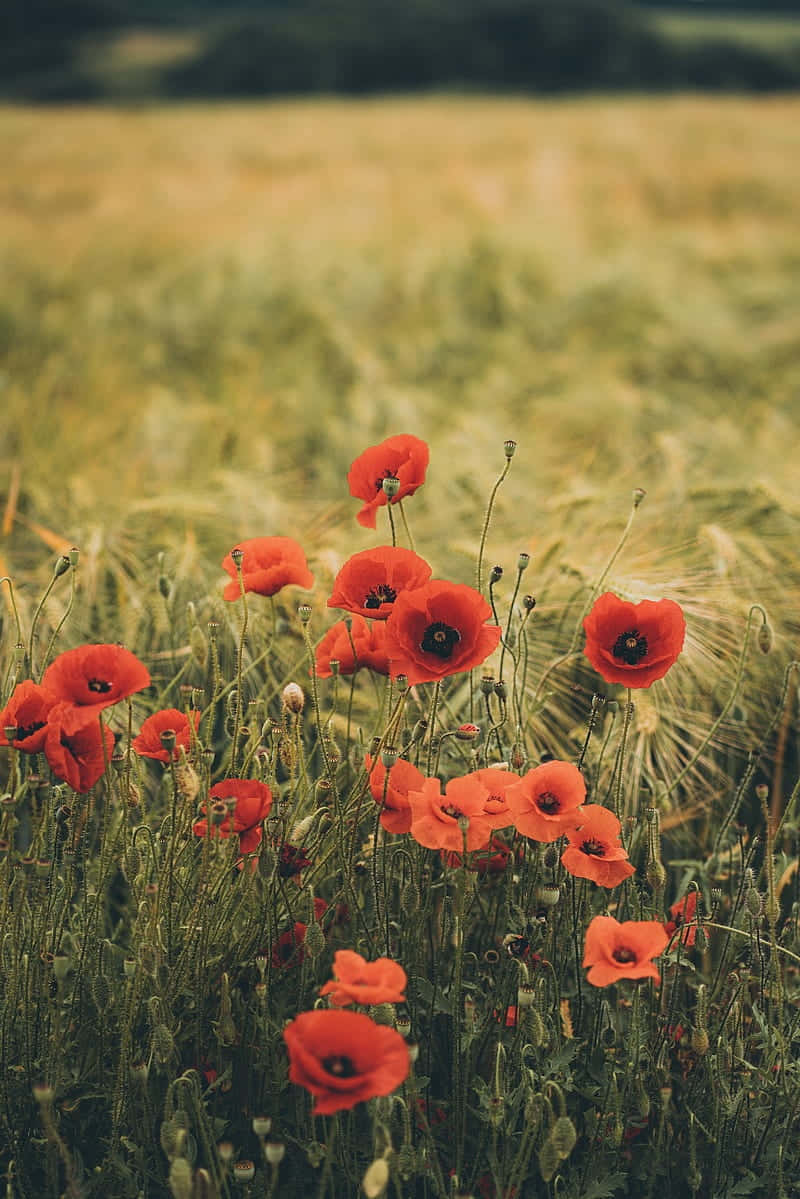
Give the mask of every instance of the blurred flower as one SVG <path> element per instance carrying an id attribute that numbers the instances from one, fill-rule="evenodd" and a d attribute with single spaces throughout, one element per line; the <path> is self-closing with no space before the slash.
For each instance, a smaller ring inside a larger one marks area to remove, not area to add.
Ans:
<path id="1" fill-rule="evenodd" d="M 177 709 L 166 709 L 154 713 L 143 722 L 141 730 L 131 743 L 133 750 L 140 756 L 146 757 L 166 763 L 170 761 L 170 752 L 162 745 L 161 734 L 167 732 L 175 732 L 175 745 L 171 755 L 174 761 L 180 760 L 180 748 L 189 753 L 192 733 L 190 724 L 186 714 Z M 192 716 L 195 733 L 199 724 L 201 716 L 200 711 L 193 711 Z"/>
<path id="2" fill-rule="evenodd" d="M 405 1001 L 404 989 L 407 984 L 406 972 L 399 964 L 384 956 L 370 962 L 354 951 L 343 949 L 335 952 L 333 969 L 334 979 L 326 983 L 319 991 L 320 996 L 330 995 L 330 1002 L 336 1006 L 344 1006 L 353 1003 L 368 1004 L 391 1003 L 401 1003 Z"/>
<path id="3" fill-rule="evenodd" d="M 111 756 L 114 746 L 114 736 L 110 729 L 93 720 L 71 732 L 66 722 L 71 722 L 73 707 L 67 703 L 60 703 L 51 710 L 46 728 L 44 751 L 49 765 L 56 777 L 66 782 L 75 792 L 86 793 L 100 779 Z"/>
<path id="4" fill-rule="evenodd" d="M 383 805 L 379 822 L 388 833 L 397 834 L 409 832 L 411 828 L 411 807 L 408 801 L 408 790 L 420 790 L 425 781 L 425 776 L 407 760 L 399 758 L 389 770 L 389 784 L 385 786 L 386 770 L 379 758 L 375 760 L 368 753 L 365 757 L 365 767 L 369 776 L 370 791 L 375 802 Z"/>
<path id="5" fill-rule="evenodd" d="M 570 843 L 561 857 L 562 864 L 573 876 L 589 879 L 604 887 L 612 888 L 635 872 L 628 859 L 628 855 L 620 840 L 620 822 L 613 812 L 599 805 L 589 804 L 580 809 L 578 827 L 563 829 Z"/>
<path id="6" fill-rule="evenodd" d="M 270 955 L 273 968 L 280 969 L 292 966 L 299 966 L 305 959 L 304 942 L 308 927 L 306 923 L 297 921 L 291 928 L 281 933 L 271 948 Z M 313 902 L 315 920 L 319 922 L 327 909 L 327 902 L 316 896 Z"/>
<path id="7" fill-rule="evenodd" d="M 566 761 L 553 760 L 544 763 L 529 771 L 507 791 L 507 800 L 512 820 L 519 833 L 540 842 L 553 842 L 563 835 L 566 823 L 573 827 L 579 814 L 577 810 L 586 797 L 586 788 L 583 776 L 576 766 Z"/>
<path id="8" fill-rule="evenodd" d="M 496 649 L 501 637 L 500 626 L 485 623 L 493 614 L 490 605 L 477 591 L 466 585 L 434 580 L 415 590 L 401 593 L 396 600 L 386 624 L 386 647 L 393 677 L 404 673 L 410 685 L 437 680 L 471 669 L 480 664 Z"/>
<path id="9" fill-rule="evenodd" d="M 285 842 L 280 845 L 277 864 L 277 873 L 279 877 L 284 878 L 298 877 L 302 871 L 312 864 L 311 859 L 307 858 L 305 847 L 297 847 Z"/>
<path id="10" fill-rule="evenodd" d="M 332 677 L 333 673 L 330 663 L 338 660 L 338 674 L 351 675 L 363 667 L 383 675 L 389 675 L 389 665 L 386 649 L 386 636 L 384 623 L 370 624 L 360 616 L 352 616 L 349 631 L 345 621 L 339 621 L 331 627 L 317 646 L 315 658 L 316 672 L 320 678 Z"/>
<path id="11" fill-rule="evenodd" d="M 41 687 L 29 680 L 24 680 L 16 686 L 5 707 L 0 714 L 0 746 L 6 746 L 10 744 L 5 735 L 5 728 L 13 728 L 17 731 L 12 742 L 14 748 L 27 753 L 36 753 L 43 750 L 46 734 L 46 726 L 49 713 L 58 701 Z"/>
<path id="12" fill-rule="evenodd" d="M 427 562 L 414 552 L 400 547 L 382 546 L 352 555 L 336 576 L 332 595 L 327 602 L 328 606 L 346 610 L 375 620 L 386 620 L 399 593 L 417 588 L 428 582 L 432 572 Z"/>
<path id="13" fill-rule="evenodd" d="M 269 787 L 259 781 L 233 778 L 221 781 L 210 789 L 209 800 L 228 801 L 229 811 L 220 824 L 212 822 L 210 828 L 210 836 L 226 838 L 234 833 L 239 835 L 239 849 L 245 854 L 252 852 L 260 842 L 262 837 L 261 823 L 266 817 L 271 809 L 273 797 Z M 193 831 L 199 837 L 205 837 L 208 832 L 208 819 L 201 819 L 193 824 Z M 207 813 L 210 805 L 204 803 L 201 809 Z"/>
<path id="14" fill-rule="evenodd" d="M 680 607 L 674 600 L 643 601 L 637 604 L 624 601 L 609 591 L 597 599 L 583 623 L 586 636 L 585 653 L 594 669 L 609 683 L 618 683 L 630 688 L 645 688 L 664 676 L 677 659 L 683 647 L 685 634 L 685 621 Z"/>
<path id="15" fill-rule="evenodd" d="M 233 549 L 242 551 L 241 569 L 244 591 L 271 597 L 287 585 L 296 585 L 307 590 L 313 587 L 314 579 L 308 567 L 304 552 L 298 542 L 286 537 L 262 537 L 242 541 Z M 223 598 L 228 601 L 234 601 L 240 598 L 241 591 L 236 566 L 230 551 L 223 560 L 222 567 L 233 580 L 224 587 Z"/>
<path id="16" fill-rule="evenodd" d="M 672 919 L 665 923 L 664 927 L 670 939 L 679 927 L 687 925 L 678 939 L 683 947 L 690 947 L 695 944 L 697 927 L 693 922 L 695 918 L 698 898 L 698 893 L 692 890 L 683 899 L 673 904 L 669 909 Z"/>
<path id="17" fill-rule="evenodd" d="M 89 723 L 104 709 L 149 686 L 151 681 L 149 672 L 134 654 L 121 646 L 110 644 L 83 645 L 64 652 L 53 661 L 44 673 L 41 686 L 56 702 L 70 705 L 60 714 L 61 726 L 68 735 Z"/>
<path id="18" fill-rule="evenodd" d="M 663 925 L 657 921 L 629 921 L 621 923 L 609 916 L 596 916 L 590 923 L 586 931 L 583 967 L 590 967 L 586 980 L 599 988 L 614 983 L 623 978 L 640 979 L 649 977 L 659 982 L 660 974 L 651 959 L 664 952 L 669 939 Z"/>
<path id="19" fill-rule="evenodd" d="M 429 457 L 429 450 L 426 443 L 413 435 L 401 434 L 389 438 L 380 444 L 367 449 L 352 462 L 347 478 L 351 495 L 364 501 L 364 505 L 356 518 L 363 527 L 376 528 L 376 509 L 388 503 L 389 499 L 383 489 L 383 478 L 396 478 L 400 486 L 390 502 L 394 503 L 412 494 L 424 483 Z"/>

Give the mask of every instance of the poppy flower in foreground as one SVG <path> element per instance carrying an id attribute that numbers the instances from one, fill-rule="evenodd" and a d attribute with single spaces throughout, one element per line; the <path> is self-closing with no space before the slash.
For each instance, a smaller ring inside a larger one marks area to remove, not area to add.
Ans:
<path id="1" fill-rule="evenodd" d="M 244 590 L 268 597 L 274 595 L 286 585 L 296 585 L 306 589 L 313 588 L 314 578 L 308 567 L 304 551 L 295 540 L 285 537 L 261 537 L 243 541 L 233 548 L 243 551 L 241 567 Z M 229 602 L 240 598 L 241 592 L 236 566 L 230 551 L 223 560 L 222 567 L 231 577 L 232 581 L 225 586 L 222 597 Z"/>
<path id="2" fill-rule="evenodd" d="M 501 627 L 484 623 L 493 616 L 491 606 L 477 591 L 467 585 L 435 580 L 420 588 L 398 595 L 386 624 L 386 645 L 392 676 L 406 675 L 410 685 L 437 680 L 468 670 L 482 663 L 496 649 L 501 637 Z"/>
<path id="3" fill-rule="evenodd" d="M 269 787 L 256 780 L 231 778 L 214 785 L 209 792 L 210 803 L 205 803 L 201 806 L 207 817 L 210 809 L 219 811 L 220 823 L 216 822 L 212 816 L 210 831 L 212 837 L 228 838 L 232 833 L 239 835 L 239 849 L 245 854 L 253 852 L 262 839 L 261 823 L 266 817 L 271 809 L 273 798 Z M 200 837 L 208 835 L 208 819 L 201 819 L 193 824 L 193 832 Z"/>
<path id="4" fill-rule="evenodd" d="M 622 978 L 639 979 L 651 977 L 658 983 L 660 976 L 658 970 L 651 959 L 663 953 L 670 939 L 661 923 L 656 921 L 635 921 L 619 922 L 610 916 L 596 916 L 588 926 L 585 939 L 583 966 L 590 968 L 586 979 L 597 987 L 610 985 Z"/>
<path id="5" fill-rule="evenodd" d="M 362 616 L 353 616 L 349 630 L 344 620 L 333 625 L 324 636 L 317 647 L 315 655 L 315 667 L 318 678 L 332 677 L 331 661 L 339 661 L 338 674 L 343 675 L 352 675 L 362 668 L 367 668 L 380 675 L 389 675 L 389 662 L 385 647 L 386 637 L 384 623 L 369 624 Z"/>
<path id="6" fill-rule="evenodd" d="M 695 944 L 697 928 L 694 922 L 696 914 L 698 895 L 697 891 L 690 891 L 683 899 L 672 905 L 669 910 L 672 919 L 664 924 L 664 928 L 671 939 L 678 929 L 685 925 L 678 939 L 683 947 L 690 947 Z"/>
<path id="7" fill-rule="evenodd" d="M 412 813 L 411 834 L 418 843 L 428 848 L 459 852 L 464 850 L 464 837 L 458 818 L 467 817 L 466 852 L 482 849 L 487 846 L 494 827 L 491 815 L 485 809 L 488 788 L 473 774 L 450 780 L 443 795 L 439 778 L 426 778 L 421 789 L 409 791 L 408 798 Z"/>
<path id="8" fill-rule="evenodd" d="M 344 564 L 336 577 L 332 594 L 326 606 L 342 609 L 376 620 L 386 620 L 399 593 L 422 586 L 430 579 L 432 571 L 428 563 L 416 553 L 401 547 L 382 546 L 352 555 Z"/>
<path id="9" fill-rule="evenodd" d="M 351 1003 L 365 1004 L 400 1003 L 405 1001 L 404 989 L 407 984 L 407 975 L 402 966 L 385 956 L 369 962 L 353 950 L 336 950 L 333 967 L 334 979 L 326 983 L 319 991 L 320 996 L 330 995 L 330 1003 L 336 1006 L 345 1006 Z"/>
<path id="10" fill-rule="evenodd" d="M 70 705 L 60 716 L 62 728 L 69 734 L 93 720 L 102 710 L 149 686 L 151 681 L 149 671 L 132 652 L 120 646 L 112 644 L 83 645 L 61 653 L 45 671 L 41 684 L 42 690 L 48 692 L 55 702 Z"/>
<path id="11" fill-rule="evenodd" d="M 181 748 L 188 754 L 190 749 L 192 732 L 188 718 L 185 713 L 177 709 L 166 709 L 154 713 L 143 722 L 140 732 L 132 741 L 131 746 L 137 755 L 166 763 L 170 761 L 170 753 L 163 745 L 161 739 L 162 733 L 173 732 L 175 736 L 175 744 L 172 754 L 172 760 L 179 761 Z M 202 715 L 198 710 L 191 714 L 195 733 Z"/>
<path id="12" fill-rule="evenodd" d="M 613 812 L 599 805 L 591 804 L 582 808 L 577 818 L 580 826 L 562 829 L 570 842 L 560 859 L 567 871 L 577 877 L 589 879 L 606 888 L 612 888 L 634 873 L 634 868 L 628 860 L 628 855 L 620 840 L 620 822 Z"/>
<path id="13" fill-rule="evenodd" d="M 386 770 L 380 758 L 374 759 L 368 753 L 365 757 L 365 767 L 368 773 L 370 791 L 375 802 L 381 805 L 380 823 L 387 832 L 394 834 L 408 833 L 411 828 L 411 808 L 408 798 L 408 790 L 420 790 L 425 782 L 425 775 L 405 759 L 399 758 L 389 770 L 389 781 L 386 785 Z"/>
<path id="14" fill-rule="evenodd" d="M 577 810 L 586 798 L 586 786 L 583 776 L 576 766 L 566 761 L 552 760 L 530 770 L 509 789 L 507 799 L 513 822 L 518 831 L 529 838 L 543 843 L 556 841 L 564 832 L 565 822 L 573 827 L 576 822 Z"/>
<path id="15" fill-rule="evenodd" d="M 403 1083 L 411 1070 L 408 1045 L 396 1030 L 376 1023 L 362 1013 L 322 1009 L 300 1013 L 283 1032 L 290 1058 L 289 1079 L 309 1090 L 316 1100 L 312 1115 L 324 1115 L 347 1109 L 376 1096 L 388 1095 Z"/>
<path id="16" fill-rule="evenodd" d="M 16 686 L 5 707 L 0 714 L 0 747 L 12 744 L 14 748 L 27 753 L 36 753 L 43 750 L 46 736 L 46 727 L 49 713 L 56 703 L 55 699 L 31 680 L 24 680 Z M 16 730 L 11 744 L 5 734 L 7 728 Z"/>
<path id="17" fill-rule="evenodd" d="M 424 483 L 429 459 L 429 450 L 426 443 L 413 435 L 403 434 L 388 438 L 383 442 L 364 451 L 351 465 L 347 478 L 350 494 L 364 501 L 364 505 L 356 517 L 363 527 L 376 528 L 376 508 L 388 504 L 388 497 L 383 489 L 383 480 L 388 477 L 397 479 L 399 484 L 398 491 L 391 501 L 395 503 L 412 494 Z"/>
<path id="18" fill-rule="evenodd" d="M 597 599 L 583 622 L 586 635 L 585 654 L 596 671 L 609 683 L 618 683 L 630 688 L 646 688 L 666 674 L 682 651 L 685 635 L 685 620 L 680 606 L 674 600 L 643 601 L 637 604 L 624 601 L 609 591 Z"/>
<path id="19" fill-rule="evenodd" d="M 113 751 L 115 741 L 113 733 L 105 726 L 101 726 L 100 721 L 93 721 L 73 730 L 65 723 L 70 720 L 73 709 L 70 704 L 60 703 L 51 710 L 46 728 L 44 751 L 49 765 L 54 775 L 67 783 L 75 792 L 86 793 L 102 776 Z"/>

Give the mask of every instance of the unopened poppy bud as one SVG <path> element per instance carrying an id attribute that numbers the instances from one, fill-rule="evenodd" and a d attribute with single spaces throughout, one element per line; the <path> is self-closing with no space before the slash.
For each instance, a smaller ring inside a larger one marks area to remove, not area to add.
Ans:
<path id="1" fill-rule="evenodd" d="M 171 1162 L 168 1179 L 169 1188 L 173 1199 L 192 1199 L 194 1189 L 193 1185 L 192 1168 L 186 1158 L 181 1156 L 175 1156 Z"/>
<path id="2" fill-rule="evenodd" d="M 549 1182 L 552 1178 L 559 1166 L 562 1159 L 550 1137 L 548 1137 L 544 1142 L 539 1150 L 538 1161 L 540 1172 L 542 1177 L 545 1182 Z"/>
<path id="3" fill-rule="evenodd" d="M 546 868 L 550 869 L 554 868 L 558 860 L 559 856 L 558 850 L 552 845 L 549 844 L 543 855 L 543 863 Z"/>
<path id="4" fill-rule="evenodd" d="M 483 694 L 487 696 L 493 694 L 495 680 L 493 676 L 489 675 L 483 675 L 480 681 L 480 689 Z"/>
<path id="5" fill-rule="evenodd" d="M 381 486 L 384 494 L 390 499 L 394 498 L 398 494 L 400 487 L 400 479 L 390 475 L 383 478 Z"/>
<path id="6" fill-rule="evenodd" d="M 324 951 L 325 945 L 325 937 L 322 929 L 318 922 L 314 921 L 307 926 L 304 938 L 303 944 L 306 951 L 312 959 L 317 958 Z"/>
<path id="7" fill-rule="evenodd" d="M 692 1050 L 699 1056 L 703 1056 L 709 1049 L 709 1036 L 707 1030 L 700 1028 L 696 1028 L 692 1033 L 690 1042 Z"/>
<path id="8" fill-rule="evenodd" d="M 652 890 L 660 890 L 665 886 L 667 879 L 667 872 L 662 862 L 655 859 L 650 859 L 647 864 L 645 874 L 648 884 Z"/>
<path id="9" fill-rule="evenodd" d="M 399 751 L 396 747 L 390 746 L 385 746 L 381 752 L 381 760 L 382 764 L 386 770 L 390 770 L 397 762 L 399 755 Z"/>
<path id="10" fill-rule="evenodd" d="M 763 906 L 762 898 L 755 886 L 750 886 L 746 892 L 745 905 L 749 913 L 755 918 L 759 918 L 762 914 Z"/>
<path id="11" fill-rule="evenodd" d="M 303 625 L 307 625 L 311 619 L 312 609 L 309 604 L 300 604 L 297 610 L 299 620 Z"/>
<path id="12" fill-rule="evenodd" d="M 458 740 L 469 742 L 477 740 L 480 735 L 480 727 L 472 723 L 464 723 L 455 730 L 455 735 Z"/>
<path id="13" fill-rule="evenodd" d="M 505 441 L 503 445 L 505 456 L 509 461 L 513 457 L 517 446 L 517 442 L 510 439 Z"/>
<path id="14" fill-rule="evenodd" d="M 567 1115 L 557 1117 L 557 1119 L 549 1136 L 560 1158 L 565 1159 L 569 1156 L 577 1141 L 577 1135 L 575 1127 L 572 1121 Z"/>
<path id="15" fill-rule="evenodd" d="M 419 888 L 412 878 L 404 887 L 401 893 L 400 900 L 400 904 L 401 910 L 406 916 L 413 917 L 419 913 L 421 902 L 421 896 Z"/>
<path id="16" fill-rule="evenodd" d="M 252 1128 L 255 1135 L 261 1138 L 266 1137 L 271 1130 L 272 1121 L 271 1118 L 264 1116 L 256 1116 L 252 1118 Z"/>
<path id="17" fill-rule="evenodd" d="M 765 620 L 760 626 L 757 633 L 757 642 L 759 650 L 765 655 L 770 652 L 772 645 L 772 632 L 770 624 Z"/>
<path id="18" fill-rule="evenodd" d="M 170 582 L 167 576 L 161 574 L 158 578 L 158 590 L 163 599 L 169 599 L 171 588 Z"/>
<path id="19" fill-rule="evenodd" d="M 207 661 L 208 649 L 208 644 L 207 639 L 198 625 L 193 625 L 190 631 L 189 638 L 190 649 L 193 657 L 200 667 L 205 667 Z"/>
<path id="20" fill-rule="evenodd" d="M 240 547 L 236 547 L 231 550 L 231 558 L 234 564 L 237 568 L 241 566 L 244 556 L 244 552 Z"/>
<path id="21" fill-rule="evenodd" d="M 513 770 L 520 770 L 524 767 L 526 760 L 524 749 L 519 743 L 515 743 L 512 748 L 510 756 L 510 764 Z"/>
<path id="22" fill-rule="evenodd" d="M 641 504 L 646 495 L 646 491 L 642 487 L 638 487 L 633 490 L 632 497 L 634 508 L 638 508 Z"/>
<path id="23" fill-rule="evenodd" d="M 77 567 L 80 557 L 80 550 L 76 547 L 72 547 L 69 551 L 67 555 L 69 562 L 72 567 Z"/>
<path id="24" fill-rule="evenodd" d="M 496 584 L 502 577 L 504 572 L 502 565 L 494 565 L 491 570 L 490 575 L 490 584 Z"/>
<path id="25" fill-rule="evenodd" d="M 521 552 L 518 557 L 517 566 L 518 573 L 522 574 L 527 568 L 530 562 L 530 555 L 525 552 Z"/>
<path id="26" fill-rule="evenodd" d="M 153 1031 L 151 1042 L 151 1046 L 154 1057 L 159 1064 L 166 1065 L 175 1054 L 175 1043 L 171 1031 L 164 1025 L 159 1023 Z"/>
<path id="27" fill-rule="evenodd" d="M 284 688 L 282 694 L 282 702 L 285 709 L 294 714 L 298 714 L 303 711 L 305 704 L 305 696 L 300 686 L 294 682 L 290 682 Z"/>
<path id="28" fill-rule="evenodd" d="M 264 1147 L 264 1153 L 267 1161 L 270 1165 L 275 1166 L 279 1165 L 285 1156 L 285 1147 L 284 1143 L 276 1141 L 268 1141 Z"/>
<path id="29" fill-rule="evenodd" d="M 383 1158 L 378 1158 L 372 1162 L 365 1172 L 362 1181 L 362 1189 L 367 1199 L 378 1199 L 384 1193 L 389 1181 L 389 1167 L 387 1161 Z"/>
<path id="30" fill-rule="evenodd" d="M 251 1182 L 255 1175 L 255 1166 L 253 1161 L 248 1159 L 241 1159 L 233 1164 L 233 1176 L 235 1181 L 242 1184 Z"/>
<path id="31" fill-rule="evenodd" d="M 59 577 L 65 573 L 70 568 L 70 558 L 66 555 L 62 555 L 56 559 L 54 566 L 54 577 Z"/>

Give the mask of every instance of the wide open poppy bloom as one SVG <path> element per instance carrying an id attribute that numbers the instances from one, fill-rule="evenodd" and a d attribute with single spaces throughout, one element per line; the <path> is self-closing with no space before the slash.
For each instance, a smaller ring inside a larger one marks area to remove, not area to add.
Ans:
<path id="1" fill-rule="evenodd" d="M 613 812 L 599 805 L 592 804 L 582 807 L 576 821 L 579 827 L 563 828 L 570 844 L 561 857 L 562 864 L 573 876 L 589 879 L 606 888 L 612 888 L 634 873 L 634 868 L 628 860 L 628 855 L 620 840 L 620 822 Z"/>
<path id="2" fill-rule="evenodd" d="M 609 683 L 618 683 L 630 688 L 646 688 L 666 674 L 682 651 L 685 635 L 685 620 L 680 606 L 674 600 L 643 601 L 637 604 L 624 601 L 609 591 L 597 599 L 583 623 L 586 636 L 585 653 L 594 669 Z"/>
<path id="3" fill-rule="evenodd" d="M 409 832 L 411 828 L 411 808 L 408 798 L 408 790 L 420 790 L 426 781 L 423 773 L 405 759 L 399 758 L 389 770 L 389 782 L 385 784 L 386 770 L 380 758 L 373 760 L 370 754 L 365 754 L 365 767 L 368 772 L 370 791 L 375 802 L 382 805 L 380 820 L 382 826 L 388 833 L 399 834 Z"/>
<path id="4" fill-rule="evenodd" d="M 633 921 L 619 922 L 610 916 L 595 916 L 586 931 L 583 967 L 590 967 L 586 979 L 595 986 L 602 987 L 618 982 L 622 978 L 639 979 L 651 977 L 658 983 L 660 975 L 652 959 L 663 953 L 669 940 L 663 925 L 656 921 Z"/>
<path id="5" fill-rule="evenodd" d="M 64 723 L 71 718 L 72 706 L 62 702 L 51 709 L 46 729 L 44 752 L 53 774 L 66 783 L 76 792 L 86 793 L 101 777 L 114 749 L 114 735 L 106 726 L 102 726 L 102 738 L 100 721 L 96 720 L 72 730 Z"/>
<path id="6" fill-rule="evenodd" d="M 489 791 L 484 784 L 472 774 L 450 780 L 443 795 L 438 778 L 426 778 L 421 789 L 409 791 L 408 798 L 412 813 L 411 834 L 418 843 L 428 848 L 461 852 L 464 847 L 464 838 L 459 822 L 460 817 L 467 817 L 466 844 L 467 853 L 487 847 L 494 827 L 491 814 L 487 813 L 485 805 Z"/>
<path id="7" fill-rule="evenodd" d="M 295 540 L 285 537 L 259 537 L 239 542 L 235 548 L 243 552 L 241 567 L 244 591 L 271 597 L 287 585 L 296 585 L 306 589 L 313 588 L 314 578 L 308 567 L 304 551 Z M 230 551 L 223 560 L 222 567 L 233 580 L 224 587 L 223 598 L 228 601 L 234 601 L 240 598 L 241 592 L 236 566 Z"/>
<path id="8" fill-rule="evenodd" d="M 382 957 L 370 962 L 354 951 L 345 949 L 334 953 L 333 978 L 320 989 L 320 996 L 330 995 L 330 1003 L 338 1008 L 353 1003 L 365 1004 L 396 1003 L 405 1002 L 404 988 L 408 985 L 406 972 L 398 963 L 386 957 Z"/>
<path id="9" fill-rule="evenodd" d="M 327 606 L 346 610 L 374 620 L 386 620 L 399 593 L 423 586 L 430 578 L 432 571 L 428 563 L 416 553 L 401 547 L 382 546 L 352 555 L 341 568 L 334 582 L 333 593 L 327 602 Z"/>
<path id="10" fill-rule="evenodd" d="M 586 786 L 583 776 L 576 766 L 566 761 L 553 760 L 544 763 L 528 771 L 507 793 L 508 804 L 514 825 L 521 834 L 540 842 L 554 842 L 564 833 L 565 825 L 574 826 L 578 814 L 577 810 L 586 798 Z"/>
<path id="11" fill-rule="evenodd" d="M 185 713 L 177 709 L 166 709 L 154 713 L 143 722 L 140 732 L 131 743 L 132 749 L 140 756 L 168 763 L 171 755 L 161 742 L 162 733 L 173 732 L 175 736 L 175 744 L 172 754 L 172 760 L 179 761 L 181 748 L 188 754 L 191 744 L 192 729 Z M 197 711 L 191 714 L 195 733 L 202 714 Z"/>
<path id="12" fill-rule="evenodd" d="M 315 655 L 316 675 L 321 678 L 331 677 L 333 673 L 330 662 L 339 661 L 338 674 L 351 675 L 363 667 L 382 675 L 389 675 L 389 662 L 386 650 L 386 640 L 385 625 L 381 622 L 372 625 L 358 615 L 352 617 L 350 630 L 344 621 L 339 621 L 328 630 L 317 647 Z"/>
<path id="13" fill-rule="evenodd" d="M 403 1083 L 411 1070 L 407 1043 L 396 1030 L 376 1023 L 362 1013 L 320 1009 L 299 1014 L 283 1031 L 290 1058 L 289 1079 L 309 1091 L 316 1099 L 312 1115 L 325 1115 L 347 1109 L 376 1096 L 388 1095 Z"/>
<path id="14" fill-rule="evenodd" d="M 245 854 L 253 852 L 262 839 L 261 824 L 271 809 L 273 798 L 269 787 L 257 780 L 230 778 L 215 784 L 209 791 L 209 802 L 202 805 L 207 817 L 210 809 L 221 803 L 227 810 L 219 822 L 211 821 L 210 836 L 228 838 L 232 833 L 239 834 L 239 849 Z M 205 837 L 208 832 L 208 819 L 201 819 L 193 824 L 193 832 L 200 837 Z"/>
<path id="15" fill-rule="evenodd" d="M 352 462 L 347 478 L 351 495 L 364 501 L 364 505 L 356 518 L 363 527 L 376 528 L 376 508 L 387 504 L 388 498 L 383 489 L 383 480 L 388 477 L 395 478 L 399 481 L 398 491 L 392 499 L 393 504 L 412 494 L 424 483 L 429 459 L 429 450 L 426 443 L 413 435 L 401 434 L 389 438 L 380 444 L 367 449 Z"/>
<path id="16" fill-rule="evenodd" d="M 387 649 L 392 676 L 406 675 L 410 685 L 437 680 L 471 669 L 480 664 L 496 649 L 501 637 L 501 627 L 484 623 L 493 616 L 491 606 L 477 591 L 467 585 L 434 580 L 417 589 L 401 593 L 397 598 L 386 624 Z"/>
<path id="17" fill-rule="evenodd" d="M 683 899 L 673 904 L 669 909 L 672 919 L 664 924 L 664 928 L 671 939 L 678 929 L 685 925 L 678 939 L 683 947 L 690 947 L 695 944 L 697 927 L 693 922 L 696 915 L 698 896 L 697 891 L 690 891 Z"/>
<path id="18" fill-rule="evenodd" d="M 41 687 L 30 680 L 24 680 L 16 686 L 5 707 L 0 714 L 0 747 L 12 744 L 14 748 L 27 753 L 35 753 L 43 750 L 46 736 L 46 727 L 49 713 L 58 701 Z M 14 728 L 16 732 L 11 743 L 7 738 L 5 728 Z"/>
<path id="19" fill-rule="evenodd" d="M 67 703 L 71 709 L 60 714 L 62 728 L 70 735 L 83 725 L 92 722 L 102 710 L 149 686 L 151 681 L 149 672 L 140 660 L 130 651 L 120 646 L 111 644 L 83 645 L 63 652 L 48 667 L 42 679 L 42 689 L 50 694 L 56 703 Z"/>

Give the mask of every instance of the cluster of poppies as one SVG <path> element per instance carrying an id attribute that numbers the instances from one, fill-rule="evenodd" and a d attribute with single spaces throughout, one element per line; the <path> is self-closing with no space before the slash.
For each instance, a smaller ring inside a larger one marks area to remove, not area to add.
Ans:
<path id="1" fill-rule="evenodd" d="M 77 792 L 87 793 L 103 774 L 114 748 L 114 735 L 102 721 L 103 710 L 150 685 L 150 675 L 143 663 L 130 651 L 117 644 L 82 645 L 59 655 L 45 671 L 40 684 L 27 679 L 17 685 L 0 715 L 0 745 L 12 745 L 17 750 L 30 754 L 43 752 L 54 775 Z"/>

